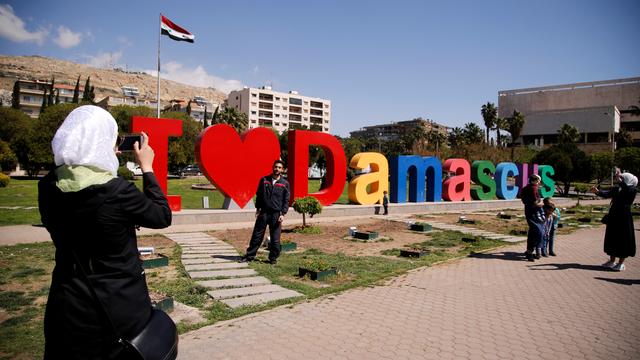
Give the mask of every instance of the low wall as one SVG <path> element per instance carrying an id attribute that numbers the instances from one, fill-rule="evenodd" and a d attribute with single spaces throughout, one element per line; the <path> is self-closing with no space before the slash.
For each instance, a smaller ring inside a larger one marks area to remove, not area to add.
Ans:
<path id="1" fill-rule="evenodd" d="M 523 209 L 523 204 L 518 198 L 514 200 L 499 200 L 456 202 L 434 202 L 389 204 L 389 214 L 401 214 L 463 212 L 485 210 Z M 220 209 L 198 210 L 189 209 L 178 212 L 174 212 L 172 224 L 177 225 L 212 224 L 221 223 L 252 222 L 255 218 L 255 210 L 251 209 L 243 210 L 226 210 Z M 332 205 L 324 207 L 322 213 L 314 216 L 314 218 L 333 217 L 370 216 L 382 211 L 382 206 L 362 205 Z M 572 206 L 576 201 L 569 199 L 558 198 L 554 200 L 557 206 Z M 291 207 L 286 219 L 302 219 L 302 215 L 297 213 Z"/>

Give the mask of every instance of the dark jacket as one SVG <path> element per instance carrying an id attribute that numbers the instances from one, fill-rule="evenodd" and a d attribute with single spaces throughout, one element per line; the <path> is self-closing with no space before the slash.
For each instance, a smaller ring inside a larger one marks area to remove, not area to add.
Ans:
<path id="1" fill-rule="evenodd" d="M 256 194 L 256 208 L 268 212 L 278 212 L 284 216 L 287 212 L 289 207 L 290 191 L 289 183 L 281 176 L 279 180 L 273 185 L 273 179 L 270 175 L 264 177 L 260 180 Z"/>
<path id="2" fill-rule="evenodd" d="M 144 173 L 143 178 L 145 189 L 143 193 L 133 184 L 121 178 L 115 178 L 105 184 L 90 186 L 78 192 L 63 193 L 56 187 L 57 175 L 52 171 L 39 182 L 39 205 L 42 222 L 49 232 L 56 248 L 56 260 L 45 315 L 45 358 L 85 359 L 116 358 L 122 347 L 113 342 L 114 338 L 113 332 L 102 315 L 73 256 L 75 251 L 101 302 L 110 315 L 116 329 L 126 338 L 132 337 L 142 329 L 150 317 L 151 305 L 142 264 L 138 253 L 135 227 L 163 228 L 171 225 L 171 211 L 153 173 Z"/>
<path id="3" fill-rule="evenodd" d="M 610 256 L 626 258 L 635 256 L 636 250 L 634 227 L 631 211 L 631 207 L 635 199 L 637 191 L 636 187 L 629 187 L 624 184 L 621 184 L 609 191 L 598 191 L 597 195 L 612 199 L 605 232 L 604 247 L 604 252 Z"/>

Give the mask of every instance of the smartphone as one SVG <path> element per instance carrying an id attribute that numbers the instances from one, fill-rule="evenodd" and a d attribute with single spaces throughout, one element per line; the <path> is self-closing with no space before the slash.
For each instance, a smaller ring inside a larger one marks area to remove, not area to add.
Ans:
<path id="1" fill-rule="evenodd" d="M 139 146 L 141 146 L 143 138 L 141 134 L 125 134 L 119 138 L 118 149 L 120 151 L 125 152 L 129 151 L 133 151 L 134 147 L 134 143 L 137 142 L 139 143 Z"/>

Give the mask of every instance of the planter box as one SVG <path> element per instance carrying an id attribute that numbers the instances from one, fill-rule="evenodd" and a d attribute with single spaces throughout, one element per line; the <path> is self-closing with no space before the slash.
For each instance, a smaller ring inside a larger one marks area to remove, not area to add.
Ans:
<path id="1" fill-rule="evenodd" d="M 462 240 L 462 242 L 469 243 L 474 243 L 478 241 L 478 239 L 474 237 L 464 237 L 460 240 Z"/>
<path id="2" fill-rule="evenodd" d="M 157 309 L 164 311 L 164 312 L 168 313 L 172 311 L 174 307 L 174 302 L 172 297 L 165 297 L 165 298 L 158 301 L 152 301 L 152 306 Z"/>
<path id="3" fill-rule="evenodd" d="M 320 281 L 324 280 L 326 277 L 336 275 L 337 273 L 337 269 L 335 268 L 319 271 L 315 271 L 299 267 L 299 277 L 304 277 L 308 273 L 311 280 Z"/>
<path id="4" fill-rule="evenodd" d="M 287 243 L 281 244 L 281 251 L 284 252 L 294 251 L 297 250 L 297 243 L 293 242 L 291 242 Z"/>
<path id="5" fill-rule="evenodd" d="M 432 227 L 430 224 L 422 223 L 416 223 L 410 225 L 410 230 L 422 232 L 432 231 Z"/>
<path id="6" fill-rule="evenodd" d="M 578 222 L 587 223 L 591 223 L 592 219 L 588 217 L 583 217 L 581 218 L 577 218 Z"/>
<path id="7" fill-rule="evenodd" d="M 501 219 L 511 219 L 515 216 L 508 214 L 500 214 L 499 217 Z"/>
<path id="8" fill-rule="evenodd" d="M 462 224 L 476 224 L 476 221 L 475 220 L 467 219 L 459 219 L 459 221 L 458 222 Z"/>
<path id="9" fill-rule="evenodd" d="M 420 258 L 420 257 L 428 255 L 429 252 L 425 250 L 400 250 L 400 256 L 403 257 L 411 257 Z"/>
<path id="10" fill-rule="evenodd" d="M 144 269 L 148 269 L 166 266 L 168 266 L 169 262 L 169 260 L 167 256 L 160 254 L 155 254 L 160 257 L 149 259 L 143 260 L 143 267 Z"/>
<path id="11" fill-rule="evenodd" d="M 564 224 L 563 223 L 559 223 L 557 224 L 558 228 L 563 228 L 564 226 Z"/>
<path id="12" fill-rule="evenodd" d="M 370 240 L 378 238 L 378 233 L 376 232 L 364 232 L 356 231 L 353 236 L 354 238 L 359 239 L 366 240 Z"/>

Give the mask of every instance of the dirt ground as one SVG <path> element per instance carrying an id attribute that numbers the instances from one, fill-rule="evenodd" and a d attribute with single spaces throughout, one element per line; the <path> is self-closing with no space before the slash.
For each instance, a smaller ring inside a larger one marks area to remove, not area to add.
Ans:
<path id="1" fill-rule="evenodd" d="M 293 226 L 285 226 L 281 237 L 281 241 L 297 242 L 298 251 L 303 251 L 307 249 L 317 249 L 326 253 L 342 253 L 353 256 L 381 256 L 381 251 L 396 248 L 400 248 L 413 243 L 426 241 L 428 235 L 409 231 L 406 223 L 388 220 L 367 218 L 363 219 L 344 221 L 336 221 L 329 223 L 313 224 L 321 229 L 322 234 L 300 234 L 292 232 Z M 230 243 L 243 255 L 251 237 L 252 229 L 248 229 L 242 229 L 210 232 L 211 235 Z M 358 231 L 374 231 L 379 233 L 380 238 L 376 241 L 358 241 L 348 236 L 348 231 L 351 226 L 355 226 Z"/>

